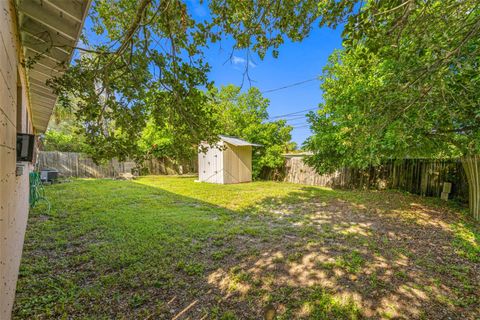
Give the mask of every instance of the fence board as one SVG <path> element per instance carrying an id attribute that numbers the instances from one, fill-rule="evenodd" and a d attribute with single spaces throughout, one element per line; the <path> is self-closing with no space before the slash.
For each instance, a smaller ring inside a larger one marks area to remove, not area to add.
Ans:
<path id="1" fill-rule="evenodd" d="M 103 164 L 98 165 L 90 158 L 84 154 L 69 152 L 47 151 L 41 151 L 38 155 L 38 161 L 39 169 L 53 168 L 57 169 L 62 177 L 99 178 L 117 177 L 122 173 L 131 173 L 136 167 L 136 163 L 132 161 L 125 161 L 121 162 L 116 159 L 113 159 Z M 182 163 L 178 163 L 168 159 L 152 159 L 144 161 L 143 170 L 149 174 L 178 174 L 193 173 L 197 171 L 197 166 L 196 161 L 186 161 Z"/>
<path id="2" fill-rule="evenodd" d="M 323 186 L 336 188 L 365 189 L 398 189 L 425 196 L 440 197 L 444 182 L 451 182 L 453 187 L 449 198 L 454 198 L 462 202 L 468 202 L 468 186 L 466 177 L 460 160 L 443 160 L 409 159 L 387 162 L 379 166 L 372 166 L 363 170 L 348 168 L 344 168 L 333 173 L 318 175 L 314 169 L 303 162 L 303 157 L 295 156 L 286 158 L 284 170 L 284 181 L 302 184 Z"/>

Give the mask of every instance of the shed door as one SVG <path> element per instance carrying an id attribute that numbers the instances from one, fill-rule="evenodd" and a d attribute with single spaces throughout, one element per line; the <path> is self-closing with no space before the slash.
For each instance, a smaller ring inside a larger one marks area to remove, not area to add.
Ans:
<path id="1" fill-rule="evenodd" d="M 213 177 L 212 182 L 219 183 L 221 183 L 220 179 L 218 161 L 218 153 L 215 153 L 212 158 L 212 171 Z"/>
<path id="2" fill-rule="evenodd" d="M 206 175 L 206 155 L 203 153 L 199 153 L 199 157 L 202 159 L 199 162 L 199 180 L 201 181 L 205 181 Z"/>
<path id="3" fill-rule="evenodd" d="M 214 183 L 223 183 L 221 175 L 221 162 L 218 157 L 219 151 L 215 148 L 210 148 L 204 156 L 203 154 L 203 162 L 201 170 L 202 170 L 202 181 Z"/>
<path id="4" fill-rule="evenodd" d="M 209 182 L 214 182 L 214 178 L 213 161 L 214 158 L 212 153 L 211 150 L 208 150 L 206 157 L 204 171 L 205 169 L 205 176 L 204 181 Z"/>

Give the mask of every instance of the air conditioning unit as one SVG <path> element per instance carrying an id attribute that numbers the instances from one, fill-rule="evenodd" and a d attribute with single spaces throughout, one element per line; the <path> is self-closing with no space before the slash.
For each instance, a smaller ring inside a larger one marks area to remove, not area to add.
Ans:
<path id="1" fill-rule="evenodd" d="M 55 182 L 58 178 L 59 173 L 58 170 L 54 169 L 42 169 L 40 172 L 40 178 L 42 182 Z"/>

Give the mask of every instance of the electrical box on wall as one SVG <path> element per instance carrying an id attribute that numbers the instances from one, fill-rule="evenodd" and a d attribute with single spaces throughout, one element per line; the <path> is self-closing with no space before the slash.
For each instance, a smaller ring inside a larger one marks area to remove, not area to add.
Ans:
<path id="1" fill-rule="evenodd" d="M 18 164 L 17 162 L 16 169 L 16 176 L 19 177 L 17 176 L 21 176 L 23 175 L 25 170 L 25 166 L 21 164 Z"/>
<path id="2" fill-rule="evenodd" d="M 17 156 L 17 162 L 31 162 L 33 159 L 34 148 L 35 140 L 35 136 L 31 134 L 24 134 L 18 133 L 17 136 L 16 144 Z"/>

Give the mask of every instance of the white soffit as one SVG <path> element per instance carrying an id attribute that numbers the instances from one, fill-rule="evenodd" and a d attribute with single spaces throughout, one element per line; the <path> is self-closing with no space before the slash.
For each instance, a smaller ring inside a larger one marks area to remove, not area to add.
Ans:
<path id="1" fill-rule="evenodd" d="M 47 80 L 56 76 L 61 76 L 70 63 L 73 51 L 79 39 L 91 0 L 16 0 L 16 4 L 20 37 L 22 47 L 25 58 L 35 59 L 36 63 L 27 71 L 31 101 L 33 126 L 37 132 L 44 132 L 47 128 L 57 97 L 46 84 Z"/>

